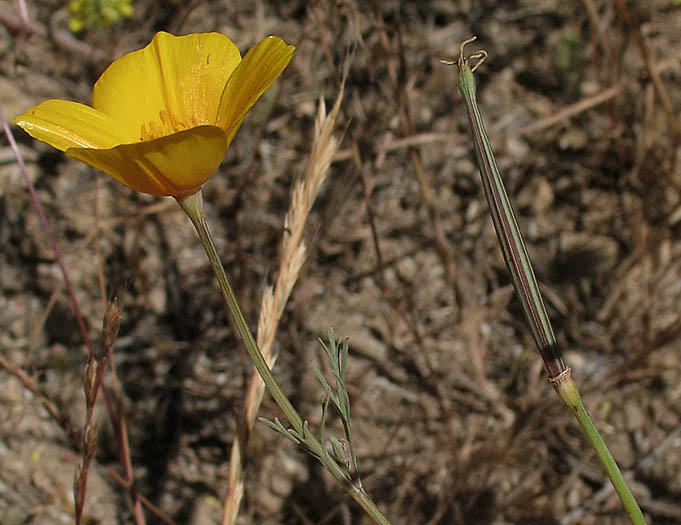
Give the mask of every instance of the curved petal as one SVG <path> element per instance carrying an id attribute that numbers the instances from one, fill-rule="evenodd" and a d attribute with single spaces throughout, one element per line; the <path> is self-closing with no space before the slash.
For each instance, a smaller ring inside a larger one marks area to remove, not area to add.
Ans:
<path id="1" fill-rule="evenodd" d="M 107 149 L 111 148 L 121 143 L 125 136 L 124 131 L 116 120 L 86 105 L 74 102 L 54 99 L 43 102 L 27 110 L 24 114 L 18 116 L 14 119 L 15 123 L 36 139 L 45 142 L 62 151 L 75 147 Z"/>
<path id="2" fill-rule="evenodd" d="M 227 131 L 230 142 L 247 113 L 259 98 L 270 86 L 283 71 L 290 61 L 295 48 L 291 45 L 287 45 L 281 38 L 270 36 L 260 42 L 249 51 L 231 75 L 222 95 L 218 115 L 217 125 L 221 127 Z"/>
<path id="3" fill-rule="evenodd" d="M 235 44 L 223 34 L 213 33 L 192 34 L 179 37 L 160 31 L 145 48 L 130 53 L 113 62 L 98 79 L 93 90 L 93 107 L 100 111 L 121 121 L 129 136 L 127 143 L 140 141 L 140 127 L 153 122 L 158 122 L 162 112 L 178 120 L 180 125 L 169 132 L 200 125 L 215 125 L 220 97 L 227 81 L 241 60 L 239 51 Z"/>
<path id="4" fill-rule="evenodd" d="M 224 130 L 215 126 L 201 126 L 151 141 L 121 145 L 111 149 L 70 148 L 65 152 L 68 156 L 86 163 L 105 172 L 134 190 L 158 196 L 179 196 L 191 194 L 198 190 L 215 172 L 224 158 L 228 145 L 227 136 Z"/>

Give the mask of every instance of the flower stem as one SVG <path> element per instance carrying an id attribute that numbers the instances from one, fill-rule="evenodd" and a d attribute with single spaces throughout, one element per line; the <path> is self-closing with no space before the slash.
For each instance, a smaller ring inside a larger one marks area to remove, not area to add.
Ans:
<path id="1" fill-rule="evenodd" d="M 317 457 L 324 466 L 349 494 L 378 525 L 390 525 L 389 521 L 382 515 L 378 508 L 365 491 L 353 484 L 349 476 L 331 457 L 320 442 L 309 432 L 307 425 L 286 396 L 274 377 L 255 340 L 243 316 L 235 295 L 218 254 L 207 223 L 203 205 L 202 193 L 200 191 L 191 195 L 175 199 L 188 216 L 195 228 L 216 276 L 230 314 L 237 330 L 255 367 L 271 395 L 288 420 L 294 431 L 300 436 L 304 437 L 303 445 L 313 456 Z"/>
<path id="2" fill-rule="evenodd" d="M 561 399 L 571 410 L 579 423 L 587 439 L 594 449 L 602 465 L 614 487 L 633 524 L 638 525 L 646 525 L 646 521 L 639 506 L 613 457 L 582 402 L 577 385 L 571 376 L 571 372 L 569 368 L 564 373 L 552 380 L 554 388 Z"/>
<path id="3" fill-rule="evenodd" d="M 207 224 L 203 204 L 203 199 L 200 191 L 177 201 L 192 221 L 213 269 L 234 324 L 246 347 L 248 353 L 268 390 L 295 430 L 302 432 L 304 422 L 281 389 L 271 372 L 244 318 L 239 306 L 234 292 L 220 260 Z"/>

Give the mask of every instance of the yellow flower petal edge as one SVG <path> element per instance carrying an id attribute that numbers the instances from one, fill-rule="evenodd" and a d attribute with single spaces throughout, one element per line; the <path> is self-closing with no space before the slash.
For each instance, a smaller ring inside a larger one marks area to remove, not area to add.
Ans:
<path id="1" fill-rule="evenodd" d="M 270 36 L 261 41 L 249 51 L 230 77 L 224 89 L 218 111 L 217 125 L 226 130 L 231 142 L 246 114 L 260 97 L 271 85 L 287 66 L 292 57 L 295 47 L 287 44 L 278 37 Z"/>
<path id="2" fill-rule="evenodd" d="M 21 127 L 33 137 L 62 151 L 72 147 L 103 148 L 111 148 L 126 141 L 125 134 L 118 121 L 84 104 L 68 101 L 51 99 L 31 108 L 25 113 L 15 118 L 14 123 Z"/>
<path id="3" fill-rule="evenodd" d="M 229 38 L 219 33 L 192 34 L 179 37 L 160 31 L 145 48 L 127 54 L 112 63 L 94 85 L 92 107 L 71 101 L 49 100 L 31 108 L 25 113 L 15 118 L 14 122 L 35 138 L 66 152 L 69 156 L 102 170 L 129 187 L 151 195 L 183 197 L 198 191 L 218 168 L 234 135 L 251 107 L 287 66 L 295 49 L 277 37 L 268 37 L 252 48 L 242 60 L 237 48 Z"/>
<path id="4" fill-rule="evenodd" d="M 227 150 L 228 143 L 225 131 L 215 126 L 201 126 L 146 142 L 120 145 L 111 149 L 70 148 L 66 151 L 67 155 L 103 171 L 134 190 L 158 196 L 169 196 L 180 197 L 194 193 L 213 175 L 221 163 Z"/>

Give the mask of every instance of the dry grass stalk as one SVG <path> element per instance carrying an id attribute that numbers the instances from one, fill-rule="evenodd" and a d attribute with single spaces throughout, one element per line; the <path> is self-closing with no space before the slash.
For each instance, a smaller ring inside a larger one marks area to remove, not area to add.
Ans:
<path id="1" fill-rule="evenodd" d="M 343 95 L 343 84 L 331 111 L 327 116 L 323 100 L 320 101 L 315 123 L 314 138 L 311 153 L 306 166 L 305 174 L 295 185 L 292 192 L 289 208 L 285 219 L 278 275 L 274 286 L 268 287 L 264 292 L 260 307 L 257 335 L 257 342 L 270 368 L 274 365 L 277 355 L 273 348 L 274 337 L 285 306 L 305 260 L 306 248 L 303 236 L 307 218 L 326 177 L 334 155 L 338 151 L 339 141 L 333 134 Z M 242 457 L 263 399 L 264 385 L 254 368 L 247 392 L 241 432 L 237 433 L 231 451 L 229 481 L 224 504 L 223 525 L 235 523 L 244 490 L 244 482 L 242 474 Z"/>
<path id="2" fill-rule="evenodd" d="M 95 454 L 97 446 L 97 423 L 92 420 L 97 389 L 96 385 L 98 373 L 100 363 L 93 356 L 89 356 L 84 375 L 84 390 L 86 402 L 86 418 L 82 435 L 81 452 L 81 458 L 76 471 L 73 487 L 73 491 L 75 504 L 75 518 L 76 524 L 81 523 L 82 514 L 84 507 L 88 472 L 90 464 Z"/>
<path id="3" fill-rule="evenodd" d="M 663 109 L 667 117 L 669 126 L 672 136 L 672 149 L 669 172 L 672 172 L 676 164 L 676 156 L 678 147 L 681 140 L 681 131 L 673 105 L 657 68 L 646 41 L 640 29 L 640 23 L 635 21 L 626 6 L 622 0 L 616 0 L 616 5 L 621 15 L 634 38 L 652 82 L 661 101 Z M 669 176 L 670 182 L 674 183 L 673 177 Z"/>
<path id="4" fill-rule="evenodd" d="M 97 425 L 93 418 L 94 411 L 98 393 L 102 383 L 102 377 L 108 360 L 112 358 L 112 348 L 118 334 L 122 313 L 122 307 L 118 301 L 114 300 L 107 305 L 103 320 L 102 342 L 100 351 L 95 354 L 89 354 L 84 376 L 84 391 L 86 403 L 86 415 L 81 442 L 79 446 L 81 457 L 75 476 L 73 488 L 76 512 L 76 523 L 80 523 L 84 506 L 87 483 L 88 470 L 97 448 Z M 128 477 L 128 484 L 132 493 L 133 511 L 137 525 L 145 523 L 141 505 L 131 486 L 132 482 L 131 474 L 132 470 L 128 445 L 125 421 L 123 416 L 119 415 L 118 424 L 120 430 L 122 445 L 125 449 L 124 460 L 126 473 Z M 119 414 L 122 412 L 119 398 Z"/>
<path id="5" fill-rule="evenodd" d="M 0 355 L 0 367 L 18 379 L 26 389 L 31 392 L 55 422 L 69 437 L 76 448 L 79 449 L 83 441 L 80 433 L 76 430 L 66 414 L 53 402 L 43 393 L 35 382 L 24 370 L 13 365 L 7 359 Z M 152 513 L 160 520 L 169 525 L 174 525 L 174 522 L 167 517 L 162 511 L 146 498 L 140 494 L 137 494 L 139 501 Z M 124 489 L 129 489 L 130 483 L 120 476 L 114 468 L 108 465 L 103 465 L 104 470 Z"/>
<path id="6" fill-rule="evenodd" d="M 518 129 L 513 131 L 513 135 L 521 135 L 528 134 L 543 130 L 569 119 L 610 100 L 621 93 L 623 86 L 620 83 L 607 89 L 593 96 L 581 100 L 564 108 L 551 116 L 535 121 Z"/>
<path id="7" fill-rule="evenodd" d="M 58 424 L 71 439 L 75 443 L 80 443 L 80 436 L 79 432 L 75 430 L 68 417 L 60 408 L 60 407 L 44 395 L 32 377 L 27 374 L 23 369 L 15 366 L 7 359 L 2 355 L 0 355 L 0 367 L 15 377 L 22 383 L 23 387 L 30 391 L 47 412 Z"/>

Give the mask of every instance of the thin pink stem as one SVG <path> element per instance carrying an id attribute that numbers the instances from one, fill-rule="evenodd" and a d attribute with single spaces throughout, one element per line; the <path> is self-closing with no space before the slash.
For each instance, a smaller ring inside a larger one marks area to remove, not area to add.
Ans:
<path id="1" fill-rule="evenodd" d="M 28 173 L 24 162 L 11 131 L 2 111 L 0 109 L 0 118 L 11 148 L 14 153 L 45 232 L 48 241 L 53 251 L 55 258 L 63 277 L 65 288 L 70 299 L 72 308 L 85 344 L 92 359 L 96 359 L 94 348 L 87 331 L 76 297 L 54 237 L 53 233 Z M 132 484 L 133 476 L 127 443 L 123 444 L 124 437 L 120 432 L 121 427 L 116 418 L 108 390 L 102 386 L 103 396 L 109 419 L 114 429 L 118 430 L 116 437 L 118 451 L 120 459 L 123 465 L 128 482 Z M 133 494 L 136 522 L 141 525 L 145 522 L 138 507 L 139 503 L 137 497 Z M 99 372 L 95 386 L 95 391 L 92 402 L 94 406 L 101 384 L 103 375 Z"/>

